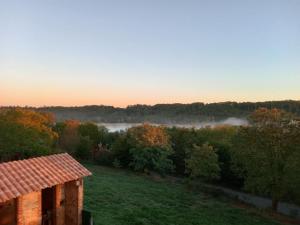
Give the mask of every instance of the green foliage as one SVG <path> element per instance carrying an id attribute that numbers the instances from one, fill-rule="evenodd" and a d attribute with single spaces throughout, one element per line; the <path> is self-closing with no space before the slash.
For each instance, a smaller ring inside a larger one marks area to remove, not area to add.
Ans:
<path id="1" fill-rule="evenodd" d="M 20 124 L 27 128 L 31 128 L 36 130 L 40 133 L 44 135 L 49 137 L 49 142 L 51 142 L 57 138 L 57 133 L 53 131 L 54 117 L 52 114 L 48 113 L 44 113 L 38 112 L 31 110 L 19 108 L 12 108 L 4 110 L 0 110 L 0 120 Z"/>
<path id="2" fill-rule="evenodd" d="M 103 133 L 103 135 L 100 135 L 104 137 L 103 140 L 104 140 L 103 143 L 104 144 L 108 147 L 107 148 L 111 149 L 115 142 L 116 142 L 120 135 L 120 132 L 116 131 L 118 132 L 109 132 L 108 133 L 107 128 L 101 126 L 99 127 L 100 133 Z M 102 141 L 102 138 L 101 139 Z"/>
<path id="3" fill-rule="evenodd" d="M 170 141 L 169 137 L 164 128 L 162 127 L 153 126 L 148 124 L 144 124 L 136 127 L 129 128 L 128 131 L 120 133 L 114 144 L 112 146 L 112 152 L 115 158 L 120 161 L 120 165 L 123 167 L 131 167 L 137 170 L 141 171 L 146 170 L 153 170 L 164 173 L 170 169 L 169 163 L 172 161 L 167 158 L 171 155 Z"/>
<path id="4" fill-rule="evenodd" d="M 112 166 L 114 161 L 114 157 L 111 151 L 110 151 L 106 149 L 102 149 L 98 151 L 95 157 L 95 161 L 100 165 L 108 166 Z"/>
<path id="5" fill-rule="evenodd" d="M 245 127 L 241 127 L 233 141 L 234 145 L 233 152 L 233 156 L 235 169 L 245 180 L 245 189 L 260 194 L 271 195 L 273 202 L 273 209 L 276 210 L 278 202 L 291 191 L 295 191 L 299 193 L 300 187 L 300 178 L 299 174 L 300 162 L 300 123 L 295 118 L 291 119 L 284 111 L 277 110 L 258 109 L 252 116 L 253 122 L 253 126 Z"/>
<path id="6" fill-rule="evenodd" d="M 169 148 L 151 147 L 146 147 L 142 148 L 134 148 L 130 149 L 130 155 L 131 153 L 133 159 L 130 165 L 134 170 L 139 171 L 146 172 L 153 171 L 157 172 L 161 174 L 165 174 L 169 172 L 172 172 L 173 168 L 173 163 L 171 159 L 169 159 L 169 157 L 172 153 Z"/>
<path id="7" fill-rule="evenodd" d="M 132 148 L 132 147 L 129 143 L 129 138 L 127 132 L 122 132 L 120 133 L 119 133 L 115 140 L 116 141 L 112 144 L 111 151 L 114 157 L 114 159 L 116 159 L 120 161 L 120 165 L 125 168 L 129 166 L 129 164 L 132 160 L 132 158 L 129 152 L 130 148 Z"/>
<path id="8" fill-rule="evenodd" d="M 200 139 L 212 146 L 215 150 L 215 151 L 218 156 L 218 160 L 220 168 L 220 177 L 219 182 L 226 185 L 226 186 L 230 186 L 236 188 L 241 188 L 243 184 L 243 179 L 235 174 L 235 173 L 232 169 L 232 155 L 231 157 L 232 141 L 233 137 L 235 136 L 238 130 L 238 127 L 223 125 L 225 126 L 217 126 L 212 128 L 208 127 L 209 128 L 203 128 L 198 130 L 199 135 L 199 139 Z"/>
<path id="9" fill-rule="evenodd" d="M 116 158 L 113 162 L 113 166 L 116 168 L 121 168 L 121 164 L 119 160 L 117 159 Z"/>
<path id="10" fill-rule="evenodd" d="M 243 180 L 237 176 L 235 174 L 232 170 L 231 165 L 231 154 L 230 150 L 232 147 L 232 138 L 236 133 L 238 128 L 231 126 L 218 126 L 213 128 L 209 127 L 199 129 L 177 128 L 178 127 L 168 128 L 167 131 L 170 137 L 172 149 L 174 150 L 174 154 L 171 156 L 175 166 L 176 174 L 180 175 L 184 175 L 186 171 L 186 162 L 185 162 L 188 157 L 188 153 L 193 147 L 195 145 L 201 146 L 205 143 L 207 143 L 213 147 L 215 151 L 218 156 L 218 163 L 221 170 L 220 173 L 220 179 L 219 181 L 228 186 L 239 187 L 243 184 Z"/>
<path id="11" fill-rule="evenodd" d="M 93 145 L 97 145 L 102 141 L 100 140 L 104 138 L 101 136 L 100 130 L 99 130 L 97 125 L 89 122 L 87 123 L 81 123 L 78 128 L 79 135 L 83 137 L 90 137 L 88 138 L 92 141 Z"/>
<path id="12" fill-rule="evenodd" d="M 55 139 L 57 135 L 51 128 L 52 124 L 52 120 L 48 119 L 48 117 L 33 111 L 16 109 L 11 109 L 0 113 L 0 161 L 5 161 L 14 159 L 18 159 L 27 158 L 33 156 L 37 156 L 49 154 L 55 152 L 53 146 Z"/>
<path id="13" fill-rule="evenodd" d="M 186 165 L 187 171 L 186 171 L 190 176 L 192 178 L 196 178 L 198 177 L 205 180 L 215 180 L 219 178 L 220 168 L 218 164 L 218 156 L 212 146 L 211 146 L 207 144 L 204 144 L 201 146 L 194 145 L 189 154 L 189 158 L 187 159 L 186 160 Z"/>
<path id="14" fill-rule="evenodd" d="M 106 138 L 108 135 L 108 130 L 104 127 L 99 127 L 95 124 L 89 122 L 85 123 L 81 123 L 75 120 L 67 120 L 69 121 L 61 122 L 57 123 L 54 128 L 59 134 L 58 146 L 62 149 L 67 151 L 71 154 L 73 154 L 80 158 L 85 159 L 93 159 L 97 158 L 96 161 L 101 161 L 99 154 L 96 156 L 99 146 L 106 142 Z"/>
<path id="15" fill-rule="evenodd" d="M 181 128 L 174 127 L 172 128 L 168 128 L 167 131 L 170 137 L 170 140 L 172 148 L 174 152 L 174 153 L 171 157 L 174 163 L 176 173 L 180 175 L 184 175 L 186 170 L 185 166 L 186 152 L 195 144 L 201 145 L 203 142 L 203 140 L 199 138 L 199 133 L 200 132 L 195 129 Z"/>
<path id="16" fill-rule="evenodd" d="M 81 136 L 80 139 L 79 143 L 76 149 L 75 155 L 80 158 L 83 159 L 90 159 L 91 157 L 91 150 L 93 149 L 93 145 L 94 143 L 90 138 L 89 136 Z"/>
<path id="17" fill-rule="evenodd" d="M 76 151 L 80 142 L 80 138 L 79 129 L 80 122 L 75 120 L 68 120 L 64 122 L 56 124 L 57 125 L 53 128 L 58 131 L 59 136 L 58 143 L 58 147 L 63 150 L 66 151 L 71 154 L 75 154 Z"/>

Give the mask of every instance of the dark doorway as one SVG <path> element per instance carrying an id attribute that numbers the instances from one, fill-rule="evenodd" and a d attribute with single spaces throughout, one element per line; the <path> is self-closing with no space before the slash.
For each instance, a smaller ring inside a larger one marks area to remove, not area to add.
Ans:
<path id="1" fill-rule="evenodd" d="M 17 224 L 16 217 L 17 210 L 16 205 L 16 199 L 12 199 L 12 200 L 7 201 L 3 203 L 0 203 L 0 225 L 15 225 Z"/>
<path id="2" fill-rule="evenodd" d="M 51 188 L 47 188 L 42 190 L 42 225 L 55 225 L 54 223 L 55 209 L 54 205 L 55 199 L 55 188 L 53 187 Z"/>

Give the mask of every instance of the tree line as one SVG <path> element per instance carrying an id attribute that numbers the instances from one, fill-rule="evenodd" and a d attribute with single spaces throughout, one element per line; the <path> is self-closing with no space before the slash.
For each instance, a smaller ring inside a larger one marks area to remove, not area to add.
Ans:
<path id="1" fill-rule="evenodd" d="M 156 126 L 145 124 L 130 128 L 125 131 L 110 133 L 106 128 L 90 122 L 80 122 L 76 120 L 68 120 L 60 122 L 56 122 L 52 114 L 19 108 L 7 108 L 0 111 L 0 160 L 4 161 L 20 159 L 65 151 L 82 160 L 90 160 L 102 165 L 124 168 L 147 173 L 155 172 L 164 175 L 168 174 L 206 182 L 211 182 L 241 189 L 260 195 L 272 197 L 274 211 L 278 206 L 278 202 L 282 200 L 289 200 L 300 205 L 300 120 L 296 115 L 279 109 L 258 108 L 249 117 L 250 125 L 238 127 L 230 126 L 207 127 L 199 129 Z"/>
<path id="2" fill-rule="evenodd" d="M 99 106 L 95 105 L 78 107 L 52 107 L 30 108 L 41 112 L 49 112 L 53 113 L 58 121 L 62 121 L 70 119 L 74 119 L 82 121 L 107 122 L 113 122 L 141 123 L 147 121 L 153 123 L 190 123 L 208 121 L 215 121 L 225 119 L 229 117 L 246 118 L 254 111 L 259 108 L 266 108 L 270 109 L 275 108 L 287 111 L 299 116 L 300 116 L 300 101 L 293 101 L 279 101 L 257 102 L 244 102 L 240 103 L 234 102 L 229 102 L 211 103 L 207 104 L 203 103 L 181 104 L 159 104 L 151 106 L 149 105 L 134 105 L 124 108 L 109 106 Z"/>

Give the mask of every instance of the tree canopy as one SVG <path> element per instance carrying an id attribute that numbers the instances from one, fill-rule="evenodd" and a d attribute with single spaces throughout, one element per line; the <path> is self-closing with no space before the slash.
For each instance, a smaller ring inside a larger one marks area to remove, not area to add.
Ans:
<path id="1" fill-rule="evenodd" d="M 247 127 L 241 127 L 234 140 L 233 156 L 235 164 L 235 168 L 238 173 L 245 178 L 245 189 L 256 193 L 270 195 L 273 201 L 273 209 L 277 210 L 278 201 L 280 200 L 291 191 L 300 190 L 299 182 L 300 176 L 294 176 L 300 173 L 300 123 L 298 119 L 283 111 L 276 109 L 270 110 L 262 108 L 256 111 L 251 115 L 252 125 Z M 290 181 L 293 176 L 293 182 Z"/>
<path id="2" fill-rule="evenodd" d="M 17 108 L 0 111 L 0 160 L 7 160 L 24 158 L 32 156 L 49 154 L 55 151 L 53 148 L 55 142 L 58 136 L 58 134 L 52 130 L 54 120 L 52 116 L 53 115 Z"/>

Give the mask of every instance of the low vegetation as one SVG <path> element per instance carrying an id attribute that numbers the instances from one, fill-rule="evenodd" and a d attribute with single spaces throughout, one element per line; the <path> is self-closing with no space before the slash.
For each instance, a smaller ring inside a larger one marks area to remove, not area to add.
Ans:
<path id="1" fill-rule="evenodd" d="M 199 192 L 188 191 L 185 185 L 163 180 L 156 181 L 145 176 L 137 175 L 129 171 L 98 166 L 87 164 L 87 168 L 93 172 L 93 176 L 86 178 L 85 183 L 85 209 L 91 211 L 93 215 L 95 225 L 167 225 L 165 224 L 180 225 L 186 224 L 193 225 L 274 225 L 280 224 L 269 219 L 265 219 L 252 212 L 236 207 L 226 199 L 221 199 Z"/>

